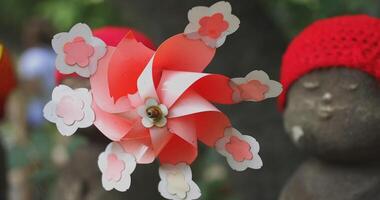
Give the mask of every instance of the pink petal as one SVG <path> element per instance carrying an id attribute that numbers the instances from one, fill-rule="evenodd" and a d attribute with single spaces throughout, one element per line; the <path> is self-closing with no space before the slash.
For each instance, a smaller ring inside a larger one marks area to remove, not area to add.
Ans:
<path id="1" fill-rule="evenodd" d="M 229 143 L 226 143 L 225 147 L 226 151 L 232 155 L 235 161 L 240 162 L 242 162 L 246 160 L 251 160 L 253 159 L 253 155 L 251 151 L 251 148 L 249 143 L 243 140 L 242 140 L 235 136 L 232 136 Z"/>
<path id="2" fill-rule="evenodd" d="M 120 42 L 117 46 L 110 60 L 109 65 L 109 69 L 108 74 L 109 80 L 110 94 L 116 100 L 128 94 L 132 94 L 136 93 L 137 89 L 137 80 L 144 68 L 147 64 L 152 56 L 154 51 L 146 47 L 141 43 L 137 42 L 132 32 L 129 32 Z"/>
<path id="3" fill-rule="evenodd" d="M 155 157 L 152 147 L 150 137 L 148 134 L 146 137 L 122 140 L 120 143 L 123 147 L 125 151 L 134 155 L 137 163 L 146 164 L 150 163 L 154 161 Z"/>
<path id="4" fill-rule="evenodd" d="M 149 129 L 152 144 L 155 155 L 158 155 L 165 146 L 169 141 L 173 134 L 168 131 L 167 127 L 160 128 L 156 127 L 153 127 Z"/>
<path id="5" fill-rule="evenodd" d="M 175 134 L 187 142 L 195 147 L 197 147 L 197 140 L 196 127 L 192 116 L 183 116 L 185 117 L 171 118 L 168 121 L 168 125 L 167 125 L 170 132 Z"/>
<path id="6" fill-rule="evenodd" d="M 157 50 L 155 55 L 155 59 L 153 64 L 154 68 L 153 72 L 155 84 L 158 84 L 161 75 L 161 71 L 165 69 L 168 70 L 184 71 L 201 72 L 204 70 L 211 61 L 215 54 L 215 49 L 209 47 L 205 45 L 202 41 L 198 40 L 193 40 L 189 39 L 183 34 L 178 34 L 168 39 L 161 44 Z"/>
<path id="7" fill-rule="evenodd" d="M 162 103 L 169 107 L 179 98 L 180 98 L 182 94 L 190 88 L 197 92 L 199 94 L 206 99 L 212 102 L 219 103 L 230 104 L 234 103 L 232 99 L 233 90 L 230 86 L 230 79 L 227 77 L 222 75 L 214 74 L 187 72 L 174 71 L 164 70 L 162 76 L 160 83 L 157 90 L 159 96 Z"/>
<path id="8" fill-rule="evenodd" d="M 266 85 L 257 80 L 250 80 L 250 81 L 244 84 L 239 85 L 238 88 L 240 92 L 241 98 L 245 100 L 249 100 L 260 101 L 265 99 L 265 94 L 269 91 L 269 87 Z"/>
<path id="9" fill-rule="evenodd" d="M 122 139 L 132 128 L 134 122 L 121 116 L 114 114 L 109 113 L 104 111 L 99 108 L 95 102 L 93 102 L 92 107 L 95 113 L 96 119 L 94 123 L 94 124 L 105 136 L 114 141 L 118 141 Z"/>
<path id="10" fill-rule="evenodd" d="M 197 148 L 197 146 L 195 146 L 182 139 L 177 135 L 173 135 L 173 136 L 170 140 L 162 150 L 159 155 L 160 162 L 164 164 L 171 164 L 175 165 L 179 163 L 184 162 L 188 164 L 191 164 L 196 158 L 198 153 Z"/>
<path id="11" fill-rule="evenodd" d="M 156 89 L 153 78 L 153 71 L 152 73 L 153 68 L 152 63 L 152 59 L 147 65 L 139 77 L 137 81 L 137 85 L 138 91 L 140 98 L 144 101 L 151 98 L 159 100 L 158 99 L 158 95 L 157 97 Z"/>
<path id="12" fill-rule="evenodd" d="M 107 158 L 107 167 L 105 173 L 106 178 L 109 180 L 118 181 L 121 179 L 123 170 L 125 169 L 125 163 L 121 160 L 118 159 L 117 155 L 112 153 L 113 154 L 109 154 Z"/>
<path id="13" fill-rule="evenodd" d="M 84 117 L 84 113 L 83 108 L 84 104 L 82 100 L 69 96 L 64 96 L 59 102 L 57 105 L 56 109 L 56 113 L 59 117 L 63 118 L 64 122 L 66 125 L 70 125 L 74 124 L 74 122 L 82 120 Z"/>
<path id="14" fill-rule="evenodd" d="M 196 125 L 197 131 L 197 136 L 200 141 L 209 146 L 213 147 L 218 139 L 222 138 L 224 135 L 225 128 L 232 126 L 228 118 L 224 113 L 220 112 L 203 112 L 205 113 L 200 113 L 193 116 Z"/>
<path id="15" fill-rule="evenodd" d="M 128 98 L 122 98 L 117 101 L 112 97 L 110 95 L 108 76 L 109 65 L 109 61 L 114 52 L 115 48 L 108 46 L 106 55 L 99 61 L 97 70 L 95 74 L 93 74 L 90 78 L 91 87 L 91 91 L 93 95 L 94 100 L 99 107 L 101 109 L 108 112 L 115 113 L 119 113 L 127 111 L 131 109 L 131 106 Z"/>
<path id="16" fill-rule="evenodd" d="M 94 51 L 94 47 L 86 43 L 86 41 L 81 37 L 75 37 L 73 41 L 69 42 L 68 42 L 64 45 L 65 59 L 66 64 L 70 65 L 71 66 L 77 64 L 81 67 L 84 67 L 88 65 L 90 57 L 93 55 Z"/>
<path id="17" fill-rule="evenodd" d="M 219 110 L 213 105 L 199 95 L 192 91 L 188 91 L 173 105 L 169 111 L 168 119 L 169 118 L 173 118 L 178 117 L 195 114 L 195 113 L 208 112 L 219 112 Z"/>

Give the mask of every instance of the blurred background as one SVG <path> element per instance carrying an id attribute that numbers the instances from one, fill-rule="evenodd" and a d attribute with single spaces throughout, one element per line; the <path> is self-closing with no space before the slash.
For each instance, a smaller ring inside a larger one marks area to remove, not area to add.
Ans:
<path id="1" fill-rule="evenodd" d="M 165 0 L 159 1 L 133 0 L 0 0 L 0 43 L 7 48 L 13 63 L 13 70 L 17 75 L 18 84 L 8 97 L 4 112 L 0 127 L 1 144 L 0 153 L 0 199 L 22 200 L 41 199 L 89 200 L 104 199 L 160 199 L 157 189 L 158 181 L 158 163 L 138 167 L 132 177 L 133 184 L 129 191 L 123 194 L 102 192 L 96 160 L 99 151 L 103 150 L 108 142 L 96 129 L 89 129 L 69 138 L 62 137 L 53 125 L 42 119 L 42 107 L 50 99 L 51 89 L 56 85 L 54 63 L 55 56 L 50 47 L 50 40 L 55 33 L 65 31 L 78 22 L 84 22 L 94 28 L 110 25 L 130 27 L 146 35 L 157 46 L 167 38 L 184 30 L 187 23 L 187 10 L 198 5 L 209 6 L 217 1 L 193 0 Z M 263 69 L 272 77 L 278 81 L 281 57 L 292 37 L 314 20 L 337 15 L 363 13 L 380 17 L 380 2 L 376 0 L 256 0 L 246 1 L 230 0 L 234 14 L 241 19 L 240 29 L 228 39 L 206 71 L 220 73 L 233 77 L 242 76 L 255 69 Z M 261 155 L 265 166 L 260 170 L 250 170 L 240 173 L 231 170 L 223 158 L 214 151 L 201 146 L 200 154 L 193 167 L 194 179 L 200 184 L 204 199 L 213 200 L 273 200 L 277 198 L 284 184 L 305 156 L 295 148 L 285 134 L 283 128 L 281 115 L 276 108 L 276 100 L 272 99 L 261 103 L 244 103 L 227 107 L 219 106 L 230 118 L 235 126 L 243 133 L 252 135 L 261 143 Z M 14 79 L 1 71 L 0 84 L 8 84 Z M 6 88 L 0 85 L 0 91 Z"/>

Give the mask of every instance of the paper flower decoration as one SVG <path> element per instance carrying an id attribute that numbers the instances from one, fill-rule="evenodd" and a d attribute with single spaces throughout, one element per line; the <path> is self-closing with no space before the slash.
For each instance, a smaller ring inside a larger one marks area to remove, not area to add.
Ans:
<path id="1" fill-rule="evenodd" d="M 56 66 L 57 70 L 63 74 L 70 74 L 74 72 L 83 77 L 88 77 L 94 73 L 95 73 L 99 59 L 100 59 L 105 55 L 106 51 L 106 47 L 105 43 L 101 40 L 93 36 L 90 28 L 85 24 L 79 23 L 72 27 L 68 33 L 60 33 L 55 35 L 52 41 L 52 46 L 54 50 L 57 54 L 56 62 Z"/>
<path id="2" fill-rule="evenodd" d="M 197 199 L 202 195 L 199 188 L 192 179 L 192 173 L 190 168 L 186 163 L 182 163 L 175 165 L 169 165 L 171 164 L 160 166 L 159 173 L 161 180 L 158 187 L 160 194 L 167 199 L 184 200 L 190 200 Z"/>
<path id="3" fill-rule="evenodd" d="M 246 75 L 244 78 L 235 78 L 231 79 L 231 86 L 234 90 L 233 98 L 235 102 L 246 101 L 261 101 L 268 98 L 277 97 L 282 91 L 282 85 L 278 82 L 270 79 L 268 75 L 263 71 L 259 70 L 255 70 Z"/>
<path id="4" fill-rule="evenodd" d="M 195 7 L 188 12 L 190 22 L 184 33 L 178 34 L 166 40 L 154 51 L 137 42 L 133 34 L 129 33 L 115 46 L 107 46 L 105 55 L 97 63 L 94 73 L 90 73 L 91 93 L 93 97 L 92 108 L 96 116 L 93 124 L 107 137 L 113 141 L 99 157 L 99 166 L 102 173 L 103 185 L 106 190 L 116 189 L 123 192 L 130 187 L 130 176 L 136 164 L 148 164 L 157 159 L 161 162 L 159 191 L 164 198 L 188 200 L 200 198 L 200 190 L 192 180 L 190 165 L 197 157 L 199 141 L 211 147 L 216 147 L 218 152 L 225 157 L 232 168 L 239 171 L 249 168 L 258 169 L 262 164 L 259 154 L 259 145 L 253 137 L 243 135 L 233 128 L 227 116 L 216 108 L 213 104 L 233 104 L 242 101 L 258 101 L 277 96 L 281 90 L 279 83 L 272 81 L 263 71 L 255 71 L 243 78 L 231 79 L 223 75 L 206 73 L 203 72 L 215 55 L 216 50 L 224 41 L 226 37 L 238 28 L 239 21 L 231 12 L 231 5 L 226 2 L 218 2 L 209 8 L 205 7 Z M 76 99 L 61 103 L 53 94 L 53 101 L 46 106 L 46 113 L 54 113 L 55 119 L 61 119 L 60 123 L 69 126 L 81 121 L 87 101 Z M 67 62 L 80 66 L 88 64 L 85 58 L 91 57 L 91 43 L 77 37 L 84 34 L 70 30 L 71 38 L 64 49 Z M 82 55 L 75 54 L 76 49 L 81 49 Z M 49 120 L 57 124 L 57 120 Z"/>
<path id="5" fill-rule="evenodd" d="M 122 192 L 127 190 L 130 186 L 131 180 L 131 176 L 130 176 L 135 169 L 136 163 L 134 156 L 127 153 L 124 150 L 118 143 L 113 142 L 109 144 L 104 152 L 99 155 L 98 165 L 102 173 L 102 183 L 104 188 L 108 191 L 115 189 Z"/>
<path id="6" fill-rule="evenodd" d="M 200 6 L 192 8 L 188 13 L 189 24 L 186 27 L 184 32 L 189 38 L 196 39 L 200 39 L 204 41 L 207 45 L 214 48 L 219 47 L 225 42 L 226 36 L 231 34 L 237 30 L 239 26 L 240 22 L 236 16 L 231 14 L 232 7 L 229 3 L 224 1 L 220 1 L 209 7 Z"/>
<path id="7" fill-rule="evenodd" d="M 261 159 L 258 154 L 259 150 L 259 143 L 252 137 L 247 135 L 243 135 L 237 130 L 233 128 L 227 128 L 223 137 L 216 142 L 216 149 L 219 153 L 227 158 L 227 161 L 231 167 L 233 169 L 237 171 L 243 171 L 248 168 L 257 169 L 261 168 L 263 164 Z"/>
<path id="8" fill-rule="evenodd" d="M 44 117 L 51 122 L 56 123 L 57 128 L 61 134 L 65 136 L 69 136 L 75 133 L 78 128 L 85 128 L 91 126 L 95 120 L 95 116 L 94 112 L 91 107 L 92 103 L 92 95 L 87 89 L 83 88 L 78 89 L 74 90 L 67 86 L 63 85 L 58 85 L 53 91 L 52 96 L 52 100 L 46 104 L 43 111 Z"/>

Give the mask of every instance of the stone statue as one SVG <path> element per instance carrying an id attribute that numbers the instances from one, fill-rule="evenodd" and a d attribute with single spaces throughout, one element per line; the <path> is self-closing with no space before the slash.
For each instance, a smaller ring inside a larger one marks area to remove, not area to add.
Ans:
<path id="1" fill-rule="evenodd" d="M 330 18 L 316 22 L 304 30 L 290 45 L 284 56 L 282 68 L 282 82 L 284 86 L 284 92 L 279 102 L 284 110 L 284 121 L 285 129 L 297 147 L 312 157 L 300 166 L 285 186 L 279 200 L 368 200 L 380 199 L 380 82 L 380 64 L 379 60 L 380 56 L 380 35 L 373 37 L 367 37 L 380 28 L 380 19 L 359 15 Z M 363 29 L 362 24 L 368 28 Z"/>

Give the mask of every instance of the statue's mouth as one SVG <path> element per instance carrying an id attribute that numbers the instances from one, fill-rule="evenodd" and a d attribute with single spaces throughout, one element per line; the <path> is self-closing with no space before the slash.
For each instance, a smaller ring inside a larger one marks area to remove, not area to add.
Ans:
<path id="1" fill-rule="evenodd" d="M 320 119 L 325 120 L 329 119 L 333 116 L 334 108 L 332 106 L 328 105 L 319 105 L 317 108 L 317 114 Z"/>

